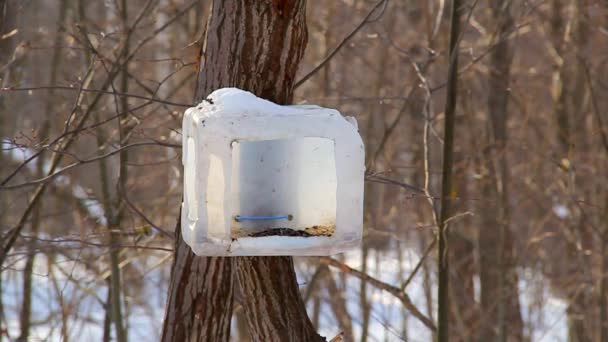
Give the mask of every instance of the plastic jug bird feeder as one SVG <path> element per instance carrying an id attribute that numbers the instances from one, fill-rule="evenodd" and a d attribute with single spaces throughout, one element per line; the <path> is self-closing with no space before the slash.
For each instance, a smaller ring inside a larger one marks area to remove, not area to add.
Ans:
<path id="1" fill-rule="evenodd" d="M 198 106 L 186 110 L 183 121 L 183 162 L 185 173 L 181 223 L 183 239 L 197 255 L 216 256 L 271 255 L 328 255 L 343 252 L 359 245 L 362 236 L 364 163 L 364 147 L 354 118 L 343 118 L 337 110 L 311 106 L 281 106 L 259 98 L 248 92 L 233 88 L 216 90 Z"/>

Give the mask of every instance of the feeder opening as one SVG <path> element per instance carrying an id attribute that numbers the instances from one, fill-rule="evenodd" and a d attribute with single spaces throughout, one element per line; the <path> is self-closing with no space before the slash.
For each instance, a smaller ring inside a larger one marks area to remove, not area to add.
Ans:
<path id="1" fill-rule="evenodd" d="M 320 137 L 304 137 L 300 138 L 252 141 L 235 141 L 231 142 L 232 156 L 231 205 L 232 211 L 231 238 L 271 236 L 331 236 L 335 229 L 337 180 L 336 174 L 335 145 L 334 140 Z"/>

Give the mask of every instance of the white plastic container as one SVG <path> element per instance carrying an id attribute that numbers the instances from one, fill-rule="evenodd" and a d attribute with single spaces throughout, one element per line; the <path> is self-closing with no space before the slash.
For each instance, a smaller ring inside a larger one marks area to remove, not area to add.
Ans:
<path id="1" fill-rule="evenodd" d="M 216 256 L 273 255 L 328 255 L 343 252 L 359 245 L 361 239 L 363 215 L 364 147 L 354 118 L 345 119 L 338 111 L 316 106 L 281 106 L 259 98 L 248 92 L 233 88 L 225 88 L 214 92 L 198 106 L 186 110 L 183 121 L 184 198 L 181 222 L 183 239 L 197 255 Z"/>

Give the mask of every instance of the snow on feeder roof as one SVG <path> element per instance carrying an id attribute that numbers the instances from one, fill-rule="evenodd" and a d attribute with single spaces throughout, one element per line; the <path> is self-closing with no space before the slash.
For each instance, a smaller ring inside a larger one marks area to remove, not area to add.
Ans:
<path id="1" fill-rule="evenodd" d="M 185 173 L 181 223 L 183 239 L 197 255 L 216 256 L 271 255 L 329 255 L 342 252 L 359 245 L 362 233 L 364 165 L 364 147 L 354 118 L 344 118 L 337 110 L 308 105 L 283 106 L 261 99 L 250 93 L 236 88 L 218 89 L 197 106 L 186 110 L 183 121 L 183 162 Z"/>

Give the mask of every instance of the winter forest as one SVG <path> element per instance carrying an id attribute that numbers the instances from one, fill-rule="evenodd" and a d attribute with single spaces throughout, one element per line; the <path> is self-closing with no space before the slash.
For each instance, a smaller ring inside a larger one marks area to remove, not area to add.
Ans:
<path id="1" fill-rule="evenodd" d="M 595 0 L 117 0 L 0 0 L 0 341 L 541 341 L 608 342 L 608 76 L 608 2 Z M 182 162 L 182 121 L 185 110 L 207 99 L 214 89 L 237 87 L 278 104 L 320 105 L 356 118 L 365 149 L 362 244 L 345 253 L 328 256 L 205 257 L 196 255 L 182 238 L 180 219 L 185 177 Z"/>

